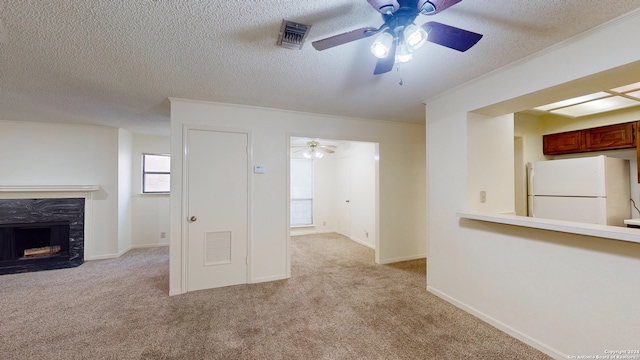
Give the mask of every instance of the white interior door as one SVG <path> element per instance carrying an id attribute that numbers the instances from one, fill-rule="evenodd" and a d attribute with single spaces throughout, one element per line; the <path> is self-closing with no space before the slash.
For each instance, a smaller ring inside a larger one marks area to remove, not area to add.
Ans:
<path id="1" fill-rule="evenodd" d="M 248 134 L 244 133 L 213 131 L 194 129 L 189 129 L 187 140 L 187 182 L 188 213 L 186 218 L 188 235 L 187 254 L 187 291 L 226 286 L 247 283 L 248 204 Z"/>
<path id="2" fill-rule="evenodd" d="M 350 205 L 351 187 L 351 164 L 349 156 L 347 157 L 338 159 L 338 190 L 337 192 L 338 196 L 337 200 L 338 214 L 338 232 L 348 237 L 351 237 L 351 209 Z"/>

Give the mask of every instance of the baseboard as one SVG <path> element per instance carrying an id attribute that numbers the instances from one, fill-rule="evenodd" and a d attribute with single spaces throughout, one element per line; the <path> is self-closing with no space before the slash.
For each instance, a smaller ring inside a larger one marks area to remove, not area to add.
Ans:
<path id="1" fill-rule="evenodd" d="M 84 259 L 88 261 L 100 260 L 115 259 L 122 255 L 118 254 L 107 254 L 105 255 L 101 255 L 93 256 L 89 258 Z"/>
<path id="2" fill-rule="evenodd" d="M 182 289 L 171 289 L 169 292 L 169 296 L 172 296 L 179 295 L 183 294 Z"/>
<path id="3" fill-rule="evenodd" d="M 290 232 L 291 236 L 316 235 L 314 234 L 324 234 L 335 233 L 335 231 L 333 230 L 323 230 L 321 231 L 313 229 L 309 230 L 299 230 L 293 231 L 293 228 Z"/>
<path id="4" fill-rule="evenodd" d="M 167 243 L 149 244 L 134 245 L 130 248 L 133 249 L 152 248 L 157 247 L 164 247 L 169 246 L 169 245 L 168 241 Z"/>
<path id="5" fill-rule="evenodd" d="M 380 264 L 388 264 L 400 262 L 413 260 L 424 259 L 426 258 L 426 254 L 418 254 L 420 255 L 415 255 L 404 257 L 381 260 Z"/>
<path id="6" fill-rule="evenodd" d="M 490 316 L 479 311 L 474 308 L 463 303 L 449 296 L 430 286 L 427 286 L 427 291 L 437 296 L 459 308 L 473 315 L 498 329 L 532 347 L 556 359 L 567 359 L 569 356 L 513 328 Z"/>
<path id="7" fill-rule="evenodd" d="M 119 257 L 123 255 L 127 252 L 133 249 L 145 248 L 160 247 L 169 246 L 169 243 L 162 243 L 158 244 L 152 244 L 140 245 L 136 245 L 129 247 L 122 251 L 116 254 L 112 254 L 93 256 L 89 258 L 85 258 L 85 260 L 90 261 L 95 260 L 99 260 L 114 259 Z"/>
<path id="8" fill-rule="evenodd" d="M 349 239 L 357 243 L 372 249 L 375 250 L 375 245 L 370 244 L 364 241 L 354 237 L 349 237 Z"/>
<path id="9" fill-rule="evenodd" d="M 280 275 L 276 276 L 263 277 L 251 279 L 249 281 L 250 285 L 251 284 L 267 282 L 290 279 L 289 278 L 291 277 L 284 275 Z"/>

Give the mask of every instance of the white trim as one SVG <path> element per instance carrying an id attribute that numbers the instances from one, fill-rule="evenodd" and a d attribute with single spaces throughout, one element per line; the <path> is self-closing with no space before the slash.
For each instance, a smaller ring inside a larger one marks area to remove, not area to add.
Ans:
<path id="1" fill-rule="evenodd" d="M 349 239 L 359 244 L 372 249 L 375 250 L 375 245 L 370 244 L 364 241 L 354 237 L 349 237 Z"/>
<path id="2" fill-rule="evenodd" d="M 426 259 L 426 254 L 420 254 L 418 255 L 414 255 L 410 256 L 387 259 L 379 263 L 383 265 L 395 263 L 406 261 L 422 259 Z"/>
<path id="3" fill-rule="evenodd" d="M 99 185 L 0 185 L 0 192 L 91 192 L 99 190 Z"/>
<path id="4" fill-rule="evenodd" d="M 273 112 L 294 114 L 311 115 L 324 118 L 337 119 L 345 119 L 357 121 L 361 121 L 367 124 L 375 123 L 384 124 L 388 124 L 408 126 L 423 125 L 425 122 L 407 121 L 399 121 L 391 118 L 387 119 L 376 119 L 353 117 L 309 112 L 283 109 L 273 108 L 260 106 L 229 103 L 202 100 L 198 100 L 175 97 L 169 97 L 169 102 L 178 102 L 194 104 L 198 104 L 213 105 L 229 107 L 240 109 L 255 109 Z M 338 140 L 341 138 L 331 135 L 327 136 L 319 135 L 310 136 L 304 135 L 297 135 L 293 134 L 294 137 L 302 137 L 334 139 Z M 358 141 L 379 142 L 364 139 L 359 141 L 356 137 L 348 141 Z"/>
<path id="5" fill-rule="evenodd" d="M 545 219 L 520 216 L 509 214 L 487 214 L 467 212 L 458 212 L 457 215 L 462 218 L 518 226 L 569 233 L 631 242 L 640 243 L 640 232 L 638 229 L 614 226 L 600 225 L 557 220 Z"/>
<path id="6" fill-rule="evenodd" d="M 91 257 L 87 259 L 87 258 L 84 259 L 87 261 L 106 260 L 109 259 L 116 259 L 122 255 L 123 254 L 107 254 L 103 255 L 100 255 Z"/>
<path id="7" fill-rule="evenodd" d="M 149 248 L 162 247 L 166 247 L 170 245 L 168 242 L 167 243 L 149 244 L 133 245 L 132 244 L 131 249 L 140 249 Z"/>
<path id="8" fill-rule="evenodd" d="M 437 296 L 459 308 L 475 316 L 481 320 L 489 324 L 515 338 L 554 358 L 557 359 L 567 359 L 568 355 L 561 352 L 540 342 L 529 336 L 507 325 L 502 322 L 483 313 L 457 300 L 430 286 L 427 286 L 427 291 Z"/>
<path id="9" fill-rule="evenodd" d="M 182 181 L 181 198 L 182 205 L 180 213 L 181 239 L 181 246 L 182 250 L 181 257 L 181 284 L 180 293 L 182 294 L 188 291 L 187 281 L 188 269 L 188 237 L 187 224 L 189 204 L 188 201 L 188 160 L 189 156 L 188 151 L 188 134 L 191 127 L 187 124 L 182 124 L 182 152 L 183 156 L 182 163 Z"/>
<path id="10" fill-rule="evenodd" d="M 149 248 L 160 247 L 164 247 L 169 246 L 169 243 L 163 243 L 161 244 L 156 244 L 138 245 L 132 246 L 124 250 L 119 252 L 116 254 L 110 254 L 95 256 L 89 258 L 85 258 L 86 261 L 104 260 L 111 259 L 116 259 L 122 256 L 129 251 L 135 249 Z"/>
<path id="11" fill-rule="evenodd" d="M 346 136 L 322 134 L 323 133 L 312 135 L 308 133 L 296 132 L 286 132 L 287 140 L 287 155 L 286 153 L 287 169 L 286 179 L 287 199 L 286 210 L 287 252 L 286 256 L 287 262 L 287 273 L 290 278 L 291 274 L 291 238 L 290 213 L 290 204 L 291 200 L 290 193 L 290 171 L 291 149 L 291 137 L 298 137 L 328 139 L 349 142 L 365 142 L 374 144 L 374 150 L 376 158 L 379 159 L 380 155 L 380 146 L 381 142 L 380 138 L 368 137 Z M 374 248 L 374 259 L 377 264 L 390 263 L 388 262 L 381 262 L 380 239 L 381 234 L 380 223 L 380 160 L 375 161 L 375 182 L 374 186 L 375 190 L 375 225 L 376 229 L 373 250 Z M 312 233 L 337 233 L 351 239 L 351 237 L 340 233 L 338 229 L 323 232 L 317 231 Z M 423 255 L 408 260 L 416 259 L 426 257 Z M 308 235 L 309 234 L 297 234 L 293 236 Z M 367 243 L 362 245 L 369 246 Z M 384 120 L 379 121 L 384 122 Z"/>
<path id="12" fill-rule="evenodd" d="M 181 290 L 183 289 L 170 289 L 169 294 L 169 296 L 172 296 L 184 294 L 185 293 Z"/>
<path id="13" fill-rule="evenodd" d="M 273 276 L 271 276 L 265 277 L 255 278 L 250 282 L 248 283 L 253 284 L 268 282 L 274 281 L 285 280 L 291 278 L 291 276 L 289 275 L 277 275 Z"/>

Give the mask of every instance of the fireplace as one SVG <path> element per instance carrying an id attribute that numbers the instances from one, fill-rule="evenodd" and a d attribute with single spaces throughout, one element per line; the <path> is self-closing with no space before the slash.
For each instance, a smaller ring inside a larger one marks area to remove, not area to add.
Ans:
<path id="1" fill-rule="evenodd" d="M 74 267 L 84 263 L 84 198 L 53 198 L 51 199 L 0 199 L 0 274 L 6 274 Z"/>

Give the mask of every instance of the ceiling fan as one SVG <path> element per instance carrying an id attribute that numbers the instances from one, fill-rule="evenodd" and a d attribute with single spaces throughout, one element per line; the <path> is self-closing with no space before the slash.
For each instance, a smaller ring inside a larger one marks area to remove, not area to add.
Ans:
<path id="1" fill-rule="evenodd" d="M 302 147 L 303 149 L 298 150 L 294 152 L 298 152 L 303 151 L 302 155 L 306 158 L 311 159 L 320 159 L 324 157 L 324 153 L 333 154 L 335 151 L 336 146 L 332 145 L 321 145 L 317 140 L 311 140 L 306 143 L 306 145 L 294 145 L 291 147 Z"/>
<path id="2" fill-rule="evenodd" d="M 458 3 L 463 0 L 367 0 L 372 7 L 382 14 L 383 24 L 379 27 L 364 27 L 313 42 L 312 46 L 319 51 L 379 34 L 371 46 L 371 52 L 379 59 L 374 71 L 374 75 L 382 74 L 391 71 L 396 63 L 402 63 L 411 60 L 413 51 L 420 47 L 427 41 L 463 52 L 475 45 L 484 35 L 436 22 L 430 21 L 419 27 L 413 22 L 420 15 L 434 15 Z"/>

